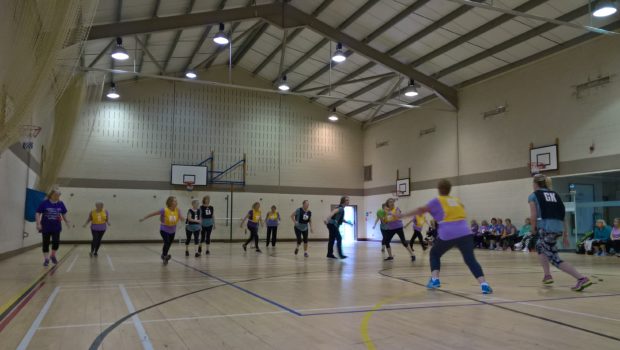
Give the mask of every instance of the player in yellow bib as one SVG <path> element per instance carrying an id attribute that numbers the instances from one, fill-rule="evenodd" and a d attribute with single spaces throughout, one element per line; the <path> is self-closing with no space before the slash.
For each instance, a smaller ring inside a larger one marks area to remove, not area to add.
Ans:
<path id="1" fill-rule="evenodd" d="M 180 210 L 177 206 L 177 201 L 175 196 L 169 196 L 166 201 L 166 207 L 151 213 L 138 221 L 142 222 L 151 217 L 160 216 L 160 234 L 163 240 L 162 254 L 161 258 L 165 266 L 171 258 L 169 251 L 171 245 L 174 240 L 176 232 L 176 227 L 178 223 L 183 221 L 186 219 L 182 215 Z"/>
<path id="2" fill-rule="evenodd" d="M 252 208 L 244 217 L 240 225 L 242 229 L 244 224 L 247 219 L 247 228 L 250 232 L 250 236 L 246 242 L 242 246 L 245 252 L 247 249 L 247 245 L 253 240 L 254 240 L 256 252 L 261 252 L 261 251 L 258 245 L 258 232 L 259 226 L 263 227 L 263 222 L 261 217 L 260 204 L 259 202 L 255 202 L 252 207 Z"/>
<path id="3" fill-rule="evenodd" d="M 110 222 L 109 220 L 110 216 L 108 211 L 104 209 L 104 205 L 103 201 L 95 201 L 95 208 L 90 212 L 88 217 L 83 227 L 87 226 L 90 221 L 91 225 L 91 232 L 92 236 L 90 256 L 98 256 L 98 251 L 101 245 L 102 238 L 108 226 L 110 226 Z"/>

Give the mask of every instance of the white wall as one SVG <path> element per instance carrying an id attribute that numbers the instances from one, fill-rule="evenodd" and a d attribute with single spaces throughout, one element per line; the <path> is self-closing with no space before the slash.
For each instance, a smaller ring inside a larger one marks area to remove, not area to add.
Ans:
<path id="1" fill-rule="evenodd" d="M 558 137 L 560 163 L 586 159 L 592 168 L 578 170 L 584 172 L 608 168 L 608 158 L 596 158 L 620 155 L 620 118 L 620 77 L 620 37 L 602 37 L 543 60 L 492 79 L 463 89 L 459 92 L 460 108 L 459 112 L 447 112 L 443 103 L 435 101 L 370 127 L 364 133 L 364 165 L 373 165 L 373 180 L 364 184 L 366 191 L 374 195 L 365 197 L 366 211 L 373 211 L 388 197 L 390 191 L 381 188 L 394 185 L 396 169 L 400 169 L 401 177 L 407 174 L 407 168 L 411 167 L 413 185 L 422 183 L 423 188 L 431 188 L 435 180 L 442 178 L 455 178 L 454 193 L 462 197 L 471 218 L 509 217 L 519 225 L 527 214 L 527 196 L 531 191 L 530 180 L 525 169 L 521 178 L 506 174 L 513 174 L 526 167 L 529 157 L 529 143 L 537 146 L 553 144 Z M 591 90 L 579 99 L 574 96 L 574 86 L 599 76 L 612 75 L 612 81 L 609 85 Z M 401 208 L 423 204 L 429 197 L 429 190 L 413 191 L 411 199 L 398 201 Z M 508 113 L 484 120 L 482 113 L 504 104 L 508 104 Z M 418 131 L 436 126 L 436 132 L 420 137 Z M 388 146 L 377 149 L 376 142 L 389 141 Z M 589 146 L 595 143 L 595 151 L 590 153 Z M 613 163 L 620 164 L 617 158 Z"/>

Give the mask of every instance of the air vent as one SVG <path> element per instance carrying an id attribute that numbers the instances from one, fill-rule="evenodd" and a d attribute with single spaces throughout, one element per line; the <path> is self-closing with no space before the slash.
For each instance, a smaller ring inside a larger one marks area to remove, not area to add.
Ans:
<path id="1" fill-rule="evenodd" d="M 388 145 L 389 145 L 389 141 L 384 141 L 380 142 L 376 142 L 376 148 L 379 148 L 384 147 Z"/>

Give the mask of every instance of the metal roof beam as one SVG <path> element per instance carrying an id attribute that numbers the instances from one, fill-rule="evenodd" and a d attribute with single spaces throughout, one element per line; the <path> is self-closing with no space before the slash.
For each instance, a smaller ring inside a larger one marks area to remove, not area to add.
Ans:
<path id="1" fill-rule="evenodd" d="M 188 70 L 196 55 L 208 37 L 214 25 L 208 25 L 206 27 L 187 60 L 184 66 L 183 71 L 187 71 Z M 217 7 L 218 11 L 224 8 L 227 0 L 221 0 Z M 251 2 L 247 5 L 251 4 Z"/>
<path id="2" fill-rule="evenodd" d="M 391 77 L 396 76 L 396 73 L 390 72 L 391 73 L 386 73 L 362 78 L 335 83 L 330 85 L 326 86 L 325 85 L 312 88 L 304 89 L 296 92 L 303 93 L 319 90 L 329 91 L 331 89 L 335 87 L 365 82 L 370 80 L 374 80 L 390 76 Z M 312 98 L 313 101 L 316 98 Z"/>
<path id="3" fill-rule="evenodd" d="M 393 76 L 389 76 L 377 80 L 361 89 L 358 90 L 346 96 L 347 99 L 351 99 L 355 98 L 380 86 L 387 82 L 393 78 Z M 342 100 L 334 103 L 328 106 L 328 109 L 336 108 L 345 103 L 346 103 L 346 100 Z"/>
<path id="4" fill-rule="evenodd" d="M 163 67 L 164 75 L 174 52 L 177 46 L 181 35 L 182 35 L 183 29 L 179 29 L 181 30 L 176 31 L 174 39 L 166 56 Z M 190 0 L 190 2 L 185 12 L 185 14 L 190 14 L 193 10 L 196 0 Z"/>
<path id="5" fill-rule="evenodd" d="M 156 18 L 161 4 L 161 0 L 156 0 L 155 3 L 151 17 Z M 140 56 L 139 62 L 137 66 L 137 72 L 141 72 L 143 64 L 145 54 L 147 53 L 143 52 Z M 149 42 L 151 34 L 146 34 L 145 36 L 144 43 L 144 47 L 148 47 Z M 136 78 L 138 78 L 137 75 Z"/>
<path id="6" fill-rule="evenodd" d="M 236 66 L 247 53 L 269 26 L 269 23 L 263 23 L 260 27 L 253 32 L 250 36 L 248 36 L 234 54 L 232 58 L 232 66 Z"/>

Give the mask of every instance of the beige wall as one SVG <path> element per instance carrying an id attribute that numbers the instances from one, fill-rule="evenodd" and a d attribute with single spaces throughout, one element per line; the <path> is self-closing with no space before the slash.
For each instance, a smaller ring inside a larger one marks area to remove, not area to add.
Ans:
<path id="1" fill-rule="evenodd" d="M 364 184 L 366 192 L 374 195 L 365 197 L 366 211 L 373 211 L 390 190 L 385 186 L 393 186 L 397 168 L 403 175 L 411 166 L 413 188 L 432 188 L 435 179 L 452 177 L 456 185 L 454 193 L 461 196 L 472 218 L 480 219 L 495 216 L 510 217 L 519 225 L 527 212 L 527 196 L 531 190 L 526 164 L 529 160 L 529 143 L 540 146 L 554 143 L 559 137 L 560 174 L 588 172 L 620 167 L 618 156 L 620 152 L 620 98 L 620 81 L 617 76 L 620 71 L 620 37 L 603 37 L 493 79 L 460 90 L 460 111 L 448 113 L 439 101 L 434 101 L 417 110 L 412 110 L 370 127 L 364 133 L 364 165 L 373 165 L 373 180 Z M 603 87 L 592 89 L 577 99 L 574 86 L 601 76 L 612 75 L 611 83 Z M 411 198 L 398 201 L 401 207 L 410 207 L 423 204 L 429 197 L 428 190 L 413 191 Z M 482 113 L 504 104 L 508 104 L 508 113 L 484 120 Z M 436 126 L 436 132 L 420 137 L 418 131 Z M 376 142 L 389 141 L 388 146 L 377 149 Z M 595 151 L 590 153 L 589 146 L 595 144 Z"/>

